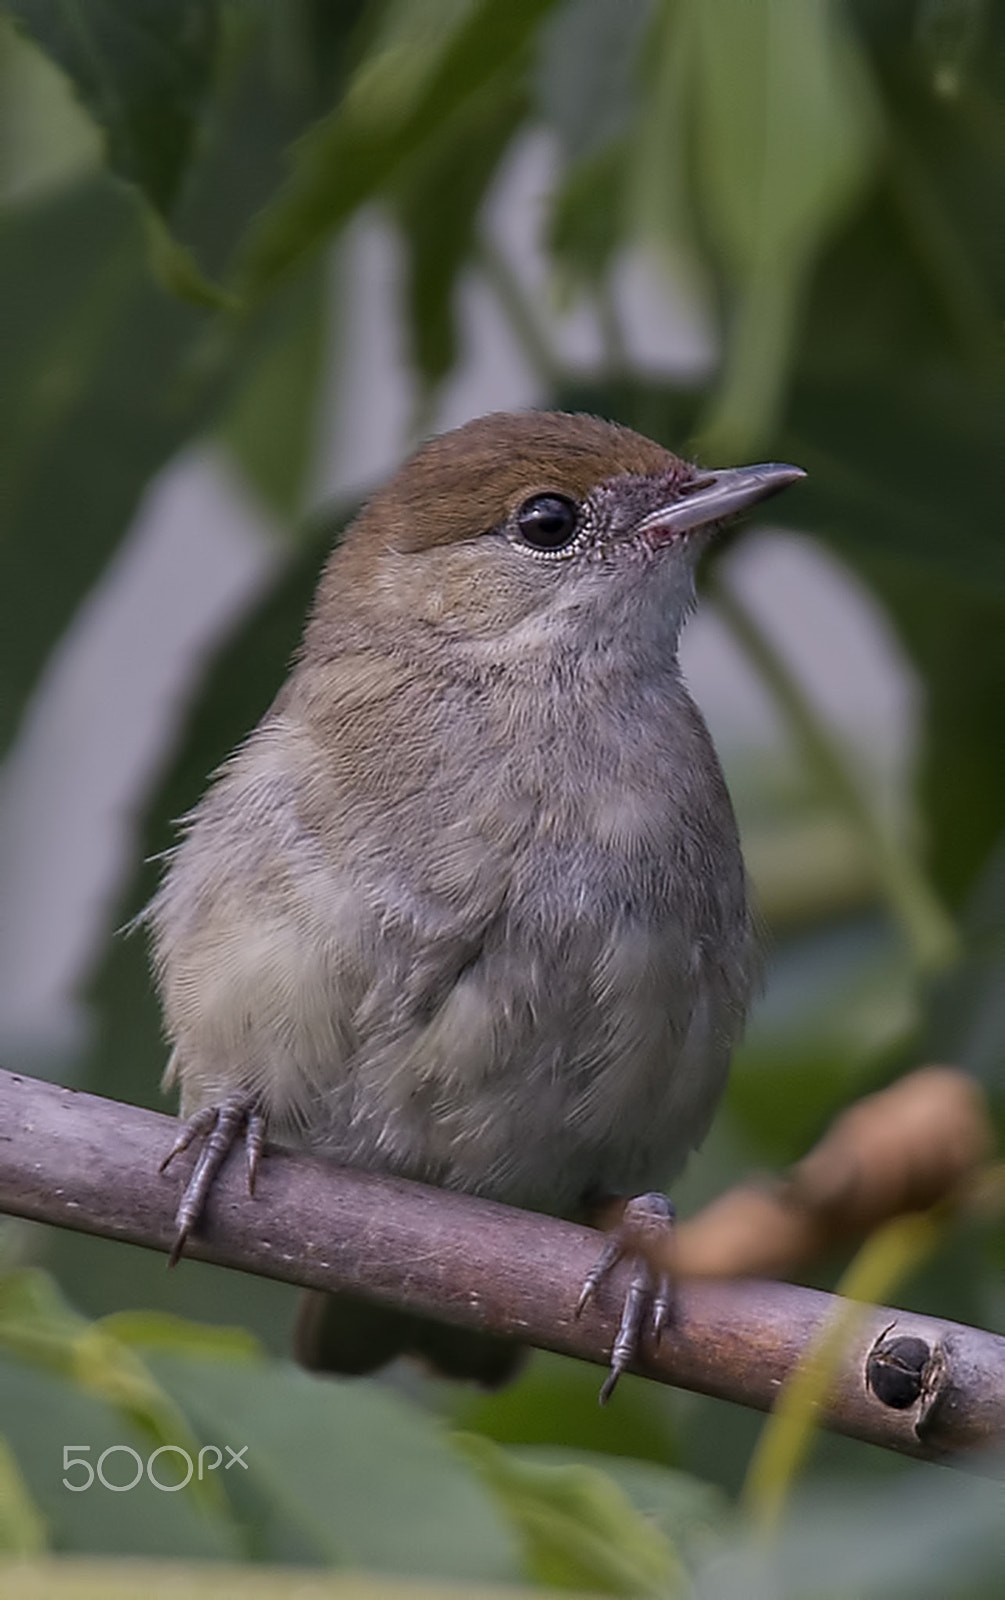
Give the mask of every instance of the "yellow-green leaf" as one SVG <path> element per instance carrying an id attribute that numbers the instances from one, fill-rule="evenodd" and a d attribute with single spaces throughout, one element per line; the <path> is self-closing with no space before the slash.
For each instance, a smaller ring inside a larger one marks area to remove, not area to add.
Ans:
<path id="1" fill-rule="evenodd" d="M 55 1283 L 40 1269 L 24 1268 L 7 1274 L 0 1282 L 0 1346 L 24 1361 L 70 1378 L 77 1386 L 110 1404 L 155 1443 L 179 1446 L 193 1456 L 198 1454 L 199 1443 L 178 1406 L 157 1383 L 136 1352 L 101 1323 L 91 1323 L 65 1303 Z M 218 1503 L 221 1491 L 211 1479 L 193 1480 L 193 1490 Z"/>
<path id="2" fill-rule="evenodd" d="M 36 1554 L 46 1548 L 47 1541 L 45 1520 L 33 1500 L 12 1452 L 4 1439 L 0 1437 L 0 1553 L 5 1555 L 24 1556 Z"/>
<path id="3" fill-rule="evenodd" d="M 454 1443 L 474 1466 L 486 1487 L 494 1494 L 522 1540 L 529 1576 L 562 1589 L 585 1589 L 608 1594 L 626 1595 L 673 1594 L 684 1576 L 676 1551 L 662 1532 L 636 1510 L 615 1482 L 599 1469 L 577 1464 L 557 1466 L 526 1462 L 483 1436 L 457 1433 Z"/>

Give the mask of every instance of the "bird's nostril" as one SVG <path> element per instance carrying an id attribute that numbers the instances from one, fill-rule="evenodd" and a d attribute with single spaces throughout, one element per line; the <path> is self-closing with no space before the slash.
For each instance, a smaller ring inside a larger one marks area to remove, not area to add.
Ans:
<path id="1" fill-rule="evenodd" d="M 684 498 L 711 487 L 716 479 L 714 474 L 708 473 L 690 480 L 680 485 L 677 490 L 678 498 Z"/>

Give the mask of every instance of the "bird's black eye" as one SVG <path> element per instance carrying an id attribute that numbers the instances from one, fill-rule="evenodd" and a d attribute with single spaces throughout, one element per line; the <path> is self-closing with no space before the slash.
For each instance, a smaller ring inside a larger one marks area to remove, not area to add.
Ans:
<path id="1" fill-rule="evenodd" d="M 533 549 L 543 551 L 560 551 L 572 541 L 577 530 L 578 509 L 574 501 L 560 494 L 544 493 L 532 497 L 525 501 L 517 513 L 516 524 L 522 539 Z"/>

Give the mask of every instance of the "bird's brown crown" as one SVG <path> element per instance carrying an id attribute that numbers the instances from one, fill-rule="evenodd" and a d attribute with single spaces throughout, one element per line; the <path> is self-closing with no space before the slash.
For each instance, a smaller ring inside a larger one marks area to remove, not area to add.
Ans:
<path id="1" fill-rule="evenodd" d="M 691 471 L 670 452 L 628 428 L 589 415 L 547 412 L 491 413 L 434 439 L 421 448 L 373 498 L 346 537 L 347 550 L 379 540 L 402 554 L 470 539 L 498 525 L 524 499 L 537 492 L 556 491 L 579 500 L 598 484 L 621 474 L 670 474 L 678 466 L 683 477 Z"/>

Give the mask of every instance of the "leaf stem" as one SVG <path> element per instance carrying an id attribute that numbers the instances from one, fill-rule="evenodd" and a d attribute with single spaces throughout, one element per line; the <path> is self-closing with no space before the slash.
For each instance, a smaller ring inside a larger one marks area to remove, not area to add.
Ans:
<path id="1" fill-rule="evenodd" d="M 836 738 L 830 732 L 765 630 L 718 569 L 709 575 L 708 587 L 716 609 L 774 699 L 806 761 L 855 828 L 891 908 L 904 931 L 919 969 L 927 973 L 937 972 L 952 964 L 960 954 L 959 934 L 916 858 L 871 805 Z"/>
<path id="2" fill-rule="evenodd" d="M 554 393 L 568 383 L 568 375 L 563 362 L 554 348 L 541 318 L 530 302 L 530 298 L 502 250 L 483 233 L 475 245 L 475 259 L 503 312 L 521 351 L 535 375 L 548 393 Z"/>
<path id="3" fill-rule="evenodd" d="M 875 1231 L 857 1253 L 836 1288 L 837 1308 L 809 1344 L 783 1389 L 754 1449 L 741 1494 L 741 1505 L 753 1519 L 762 1536 L 769 1539 L 776 1530 L 796 1476 L 808 1453 L 846 1350 L 854 1335 L 858 1321 L 869 1306 L 890 1298 L 897 1284 L 929 1256 L 944 1235 L 949 1213 L 942 1204 L 925 1213 L 910 1213 L 896 1217 Z"/>

